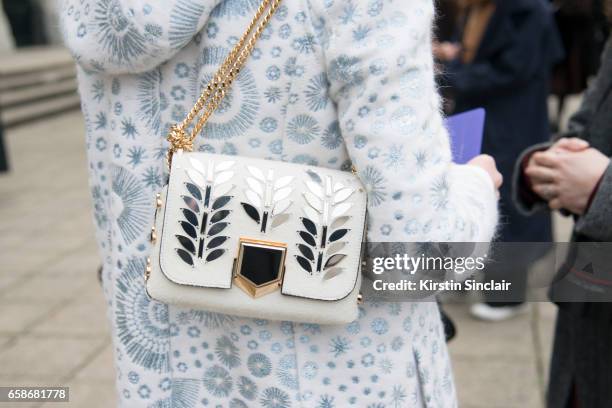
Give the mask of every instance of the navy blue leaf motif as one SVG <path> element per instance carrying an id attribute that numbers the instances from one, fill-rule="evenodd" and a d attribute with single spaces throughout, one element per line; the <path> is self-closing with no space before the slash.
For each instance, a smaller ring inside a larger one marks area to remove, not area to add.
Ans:
<path id="1" fill-rule="evenodd" d="M 215 224 L 209 229 L 208 234 L 209 236 L 213 236 L 218 234 L 224 230 L 229 224 L 230 223 L 221 222 L 216 224 Z"/>
<path id="2" fill-rule="evenodd" d="M 335 231 L 330 235 L 329 240 L 330 242 L 334 242 L 342 238 L 346 235 L 349 230 L 347 229 L 340 229 Z"/>
<path id="3" fill-rule="evenodd" d="M 241 204 L 245 211 L 247 215 L 257 223 L 259 224 L 260 222 L 260 215 L 258 210 L 253 206 L 247 203 L 241 203 Z"/>
<path id="4" fill-rule="evenodd" d="M 206 262 L 211 262 L 217 259 L 225 253 L 225 249 L 215 249 L 208 254 L 206 258 Z"/>
<path id="5" fill-rule="evenodd" d="M 306 218 L 302 218 L 302 222 L 307 231 L 315 237 L 317 236 L 317 228 L 315 224 L 310 219 Z"/>
<path id="6" fill-rule="evenodd" d="M 183 221 L 179 221 L 180 224 L 185 232 L 191 237 L 195 239 L 197 237 L 197 233 L 195 228 L 190 224 L 187 222 Z"/>
<path id="7" fill-rule="evenodd" d="M 310 273 L 312 273 L 312 266 L 310 262 L 305 258 L 301 256 L 296 256 L 296 259 L 300 266 L 305 270 Z"/>
<path id="8" fill-rule="evenodd" d="M 195 255 L 195 246 L 192 240 L 184 236 L 180 235 L 176 235 L 177 238 L 179 242 L 183 247 L 186 250 L 192 254 Z"/>
<path id="9" fill-rule="evenodd" d="M 183 199 L 188 208 L 192 210 L 193 212 L 198 213 L 199 213 L 199 206 L 196 200 L 195 200 L 191 197 L 186 196 L 182 196 Z"/>
<path id="10" fill-rule="evenodd" d="M 227 236 L 217 236 L 219 237 L 215 237 L 210 240 L 207 245 L 207 249 L 213 249 L 223 244 L 228 238 Z"/>
<path id="11" fill-rule="evenodd" d="M 190 183 L 186 183 L 186 187 L 187 189 L 193 197 L 199 201 L 203 200 L 202 199 L 202 197 L 200 189 L 194 184 Z"/>
<path id="12" fill-rule="evenodd" d="M 307 246 L 302 244 L 298 244 L 298 248 L 301 254 L 305 257 L 311 261 L 314 261 L 314 254 L 312 250 Z"/>
<path id="13" fill-rule="evenodd" d="M 212 209 L 215 210 L 222 208 L 226 205 L 228 204 L 232 197 L 230 196 L 222 196 L 218 198 L 213 202 Z"/>
<path id="14" fill-rule="evenodd" d="M 188 222 L 197 228 L 199 224 L 198 218 L 197 218 L 196 214 L 191 211 L 191 210 L 183 208 L 182 210 L 183 214 Z"/>
<path id="15" fill-rule="evenodd" d="M 307 232 L 303 231 L 300 231 L 299 234 L 302 239 L 308 244 L 313 247 L 317 246 L 316 245 L 316 242 L 313 236 Z"/>
<path id="16" fill-rule="evenodd" d="M 179 256 L 183 261 L 191 266 L 193 266 L 193 260 L 191 255 L 186 251 L 182 249 L 176 249 L 176 251 Z"/>
<path id="17" fill-rule="evenodd" d="M 211 218 L 211 223 L 216 223 L 223 220 L 230 214 L 230 210 L 222 210 L 213 214 L 213 215 Z"/>

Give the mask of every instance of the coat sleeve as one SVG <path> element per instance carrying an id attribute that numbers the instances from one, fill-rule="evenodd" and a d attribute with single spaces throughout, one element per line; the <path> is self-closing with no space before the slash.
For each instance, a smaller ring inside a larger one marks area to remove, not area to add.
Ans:
<path id="1" fill-rule="evenodd" d="M 326 69 L 330 84 L 330 95 L 337 105 L 341 132 L 351 160 L 368 192 L 369 227 L 368 238 L 370 242 L 468 241 L 487 242 L 493 238 L 497 221 L 497 203 L 495 189 L 488 175 L 477 167 L 452 164 L 450 145 L 440 110 L 440 100 L 434 80 L 431 36 L 433 5 L 431 0 L 357 2 L 349 0 L 330 2 L 320 0 L 316 6 L 313 1 L 313 26 L 323 47 Z"/>
<path id="2" fill-rule="evenodd" d="M 544 41 L 557 33 L 547 25 L 548 19 L 543 17 L 543 11 L 536 7 L 532 7 L 516 15 L 502 16 L 490 24 L 501 24 L 499 31 L 504 33 L 496 44 L 496 51 L 490 52 L 494 57 L 468 64 L 464 64 L 457 60 L 448 65 L 445 77 L 445 81 L 459 93 L 465 96 L 493 97 L 497 94 L 510 91 L 515 87 L 523 85 L 529 81 L 542 69 L 542 65 L 551 66 L 561 54 L 561 50 L 551 55 L 547 47 L 553 47 L 557 44 L 555 36 L 549 41 Z"/>
<path id="3" fill-rule="evenodd" d="M 579 234 L 586 236 L 590 239 L 598 241 L 608 242 L 612 241 L 612 164 L 610 164 L 603 176 L 596 193 L 587 212 L 576 220 L 575 230 Z"/>
<path id="4" fill-rule="evenodd" d="M 136 73 L 148 71 L 171 58 L 174 54 L 188 43 L 198 31 L 202 29 L 211 9 L 219 1 L 173 0 L 60 0 L 60 23 L 65 43 L 81 66 L 88 71 L 103 72 L 114 74 Z"/>

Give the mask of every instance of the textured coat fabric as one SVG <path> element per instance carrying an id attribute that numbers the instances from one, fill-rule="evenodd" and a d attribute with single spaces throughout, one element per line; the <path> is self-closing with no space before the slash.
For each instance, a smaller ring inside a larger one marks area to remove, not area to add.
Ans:
<path id="1" fill-rule="evenodd" d="M 608 407 L 612 398 L 612 390 L 609 386 L 612 382 L 612 351 L 610 347 L 612 336 L 612 305 L 608 303 L 561 303 L 559 307 L 552 360 L 548 396 L 548 408 L 567 407 L 574 386 L 579 407 L 593 408 Z M 558 137 L 581 137 L 588 141 L 591 146 L 612 157 L 612 77 L 612 39 L 609 39 L 602 57 L 602 66 L 594 82 L 586 94 L 581 107 L 570 120 L 568 133 L 558 135 Z M 584 215 L 576 218 L 575 227 L 572 240 L 578 242 L 612 242 L 612 164 L 610 164 L 603 177 L 589 209 Z M 544 202 L 527 203 L 521 199 L 520 189 L 525 187 L 518 165 L 514 180 L 515 199 L 522 210 L 529 213 L 547 208 Z M 524 152 L 519 162 L 527 155 L 550 144 L 533 147 Z M 555 290 L 563 290 L 553 286 L 551 295 L 555 296 Z M 564 285 L 565 279 L 559 286 Z"/>
<path id="2" fill-rule="evenodd" d="M 496 158 L 500 171 L 506 179 L 510 181 L 516 159 L 525 148 L 535 143 L 546 141 L 550 138 L 547 105 L 549 89 L 549 74 L 553 64 L 562 57 L 562 49 L 548 2 L 544 0 L 515 0 L 511 1 L 495 1 L 496 8 L 473 62 L 468 64 L 454 62 L 449 65 L 445 76 L 455 95 L 457 113 L 484 106 L 487 113 L 482 151 Z M 501 203 L 502 226 L 498 234 L 501 241 L 520 242 L 551 241 L 551 223 L 549 214 L 540 214 L 529 219 L 518 212 L 512 201 L 511 184 L 507 182 L 501 189 Z M 524 266 L 514 265 L 512 273 L 529 264 L 530 258 L 526 256 Z"/>
<path id="3" fill-rule="evenodd" d="M 104 261 L 103 280 L 113 332 L 120 406 L 133 407 L 415 407 L 455 407 L 455 390 L 436 303 L 364 303 L 358 320 L 344 327 L 247 319 L 151 302 L 144 293 L 142 274 L 149 247 L 147 236 L 153 218 L 154 196 L 164 181 L 165 134 L 170 123 L 181 121 L 206 82 L 244 30 L 259 3 L 255 0 L 131 0 L 65 0 L 62 4 L 62 26 L 67 43 L 79 64 L 79 82 L 86 125 L 91 185 L 100 251 Z M 354 163 L 369 195 L 369 239 L 373 241 L 489 241 L 494 233 L 497 214 L 494 189 L 488 176 L 476 167 L 451 165 L 449 143 L 439 110 L 439 100 L 434 83 L 430 44 L 433 3 L 429 0 L 398 1 L 300 0 L 283 3 L 260 39 L 248 63 L 197 142 L 198 150 L 347 169 Z"/>

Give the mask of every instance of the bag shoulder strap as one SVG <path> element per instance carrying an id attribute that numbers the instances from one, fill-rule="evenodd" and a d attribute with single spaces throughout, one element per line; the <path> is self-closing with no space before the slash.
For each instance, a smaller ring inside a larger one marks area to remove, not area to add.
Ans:
<path id="1" fill-rule="evenodd" d="M 166 157 L 168 166 L 171 166 L 172 155 L 179 150 L 193 151 L 193 142 L 212 114 L 217 108 L 225 96 L 231 85 L 252 52 L 257 41 L 281 2 L 281 0 L 263 0 L 246 30 L 202 92 L 200 96 L 184 120 L 179 124 L 171 125 L 167 139 L 170 143 Z M 187 130 L 192 124 L 198 118 L 188 135 Z"/>

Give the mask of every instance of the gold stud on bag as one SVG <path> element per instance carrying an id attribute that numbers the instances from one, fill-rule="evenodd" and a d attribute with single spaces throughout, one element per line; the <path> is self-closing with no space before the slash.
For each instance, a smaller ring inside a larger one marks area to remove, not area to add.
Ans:
<path id="1" fill-rule="evenodd" d="M 251 158 L 192 152 L 195 139 L 221 101 L 248 58 L 257 40 L 277 8 L 281 0 L 264 0 L 245 32 L 204 90 L 183 122 L 172 127 L 168 139 L 170 143 L 167 159 L 170 170 L 169 183 L 155 201 L 155 223 L 151 233 L 152 253 L 145 272 L 146 293 L 161 302 L 240 316 L 328 324 L 348 323 L 357 317 L 360 284 L 361 247 L 365 229 L 366 207 L 366 192 L 354 173 L 297 164 Z"/>

